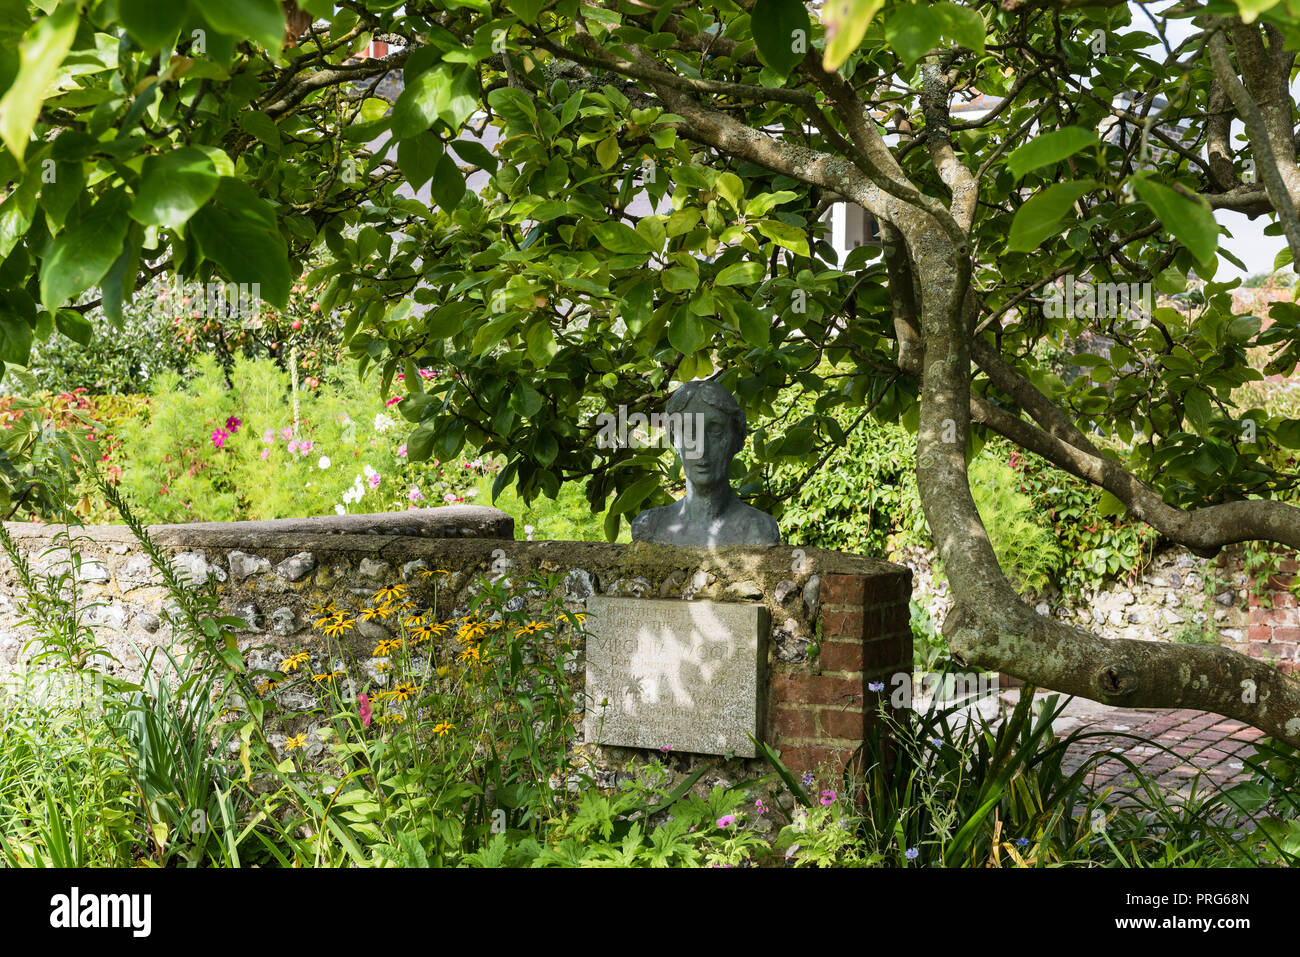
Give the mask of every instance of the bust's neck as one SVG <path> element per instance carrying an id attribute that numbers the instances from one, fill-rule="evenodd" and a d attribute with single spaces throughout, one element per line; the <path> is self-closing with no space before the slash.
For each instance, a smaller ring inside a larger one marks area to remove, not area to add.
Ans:
<path id="1" fill-rule="evenodd" d="M 701 489 L 688 481 L 684 499 L 685 511 L 695 519 L 711 523 L 719 518 L 738 500 L 738 496 L 728 483 L 708 489 Z"/>

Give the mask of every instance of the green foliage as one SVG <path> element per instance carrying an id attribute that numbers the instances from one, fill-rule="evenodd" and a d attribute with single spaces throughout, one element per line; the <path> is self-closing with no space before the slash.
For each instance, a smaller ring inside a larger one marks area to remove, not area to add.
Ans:
<path id="1" fill-rule="evenodd" d="M 228 378 L 213 356 L 199 356 L 189 380 L 170 372 L 157 377 L 146 415 L 122 423 L 110 462 L 120 468 L 120 487 L 142 517 L 151 522 L 214 521 L 399 510 L 418 505 L 468 501 L 477 494 L 475 487 L 494 467 L 483 461 L 411 463 L 404 454 L 406 443 L 390 407 L 344 368 L 336 379 L 299 392 L 296 413 L 288 375 L 269 359 L 235 359 Z"/>
<path id="2" fill-rule="evenodd" d="M 1019 475 L 1004 461 L 986 451 L 972 462 L 970 469 L 971 490 L 1002 570 L 1022 590 L 1041 590 L 1062 567 L 1063 553 L 1054 529 L 1043 523 L 1041 514 L 1027 494 L 1019 490 Z"/>

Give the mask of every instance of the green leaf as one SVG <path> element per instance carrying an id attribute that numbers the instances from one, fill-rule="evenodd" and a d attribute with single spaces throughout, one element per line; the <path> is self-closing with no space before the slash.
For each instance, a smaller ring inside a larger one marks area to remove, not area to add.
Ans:
<path id="1" fill-rule="evenodd" d="M 787 76 L 810 48 L 811 25 L 807 9 L 801 0 L 757 0 L 751 12 L 751 27 L 759 58 L 773 70 L 783 76 Z"/>
<path id="2" fill-rule="evenodd" d="M 1055 184 L 1036 194 L 1018 210 L 1011 225 L 1007 247 L 1009 251 L 1027 252 L 1037 249 L 1044 241 L 1061 232 L 1060 222 L 1078 199 L 1094 187 L 1093 180 L 1081 180 Z"/>
<path id="3" fill-rule="evenodd" d="M 191 0 L 211 26 L 219 32 L 240 39 L 251 39 L 273 54 L 279 54 L 283 46 L 285 33 L 285 22 L 281 4 L 275 0 Z"/>
<path id="4" fill-rule="evenodd" d="M 273 119 L 266 113 L 255 110 L 242 110 L 237 117 L 238 125 L 244 130 L 260 141 L 278 151 L 281 145 L 281 137 L 279 128 Z"/>
<path id="5" fill-rule="evenodd" d="M 632 228 L 620 222 L 599 223 L 592 227 L 593 234 L 597 240 L 605 249 L 616 254 L 631 253 L 649 254 L 653 251 L 649 242 Z"/>
<path id="6" fill-rule="evenodd" d="M 17 75 L 0 102 L 0 142 L 21 161 L 44 101 L 73 43 L 79 20 L 79 5 L 63 4 L 51 14 L 36 21 L 24 36 L 19 46 L 19 66 Z"/>
<path id="7" fill-rule="evenodd" d="M 886 41 L 905 63 L 914 63 L 939 44 L 942 35 L 943 21 L 926 3 L 911 3 L 894 8 L 886 19 L 885 30 Z"/>
<path id="8" fill-rule="evenodd" d="M 457 131 L 478 105 L 478 93 L 476 75 L 472 69 L 447 63 L 440 63 L 425 70 L 411 80 L 395 102 L 391 118 L 393 135 L 400 140 L 415 136 L 429 129 L 439 118 Z"/>
<path id="9" fill-rule="evenodd" d="M 721 270 L 714 281 L 715 285 L 721 286 L 744 285 L 760 281 L 765 273 L 763 264 L 755 262 L 742 262 L 730 265 Z"/>
<path id="10" fill-rule="evenodd" d="M 278 229 L 274 210 L 242 182 L 231 178 L 223 178 L 211 202 L 196 213 L 190 221 L 190 229 L 205 257 L 218 263 L 231 281 L 238 283 L 260 283 L 260 297 L 281 309 L 286 306 L 291 282 L 287 246 Z"/>
<path id="11" fill-rule="evenodd" d="M 659 488 L 660 482 L 658 473 L 653 473 L 639 478 L 618 495 L 610 507 L 610 513 L 617 515 L 624 514 L 639 508 L 642 503 Z"/>
<path id="12" fill-rule="evenodd" d="M 458 140 L 450 145 L 460 159 L 469 165 L 492 172 L 498 170 L 499 160 L 485 147 L 479 143 L 467 140 Z"/>
<path id="13" fill-rule="evenodd" d="M 778 245 L 805 257 L 809 256 L 809 249 L 806 235 L 803 230 L 789 224 L 775 220 L 765 220 L 758 223 L 757 227 L 762 234 Z"/>
<path id="14" fill-rule="evenodd" d="M 1242 21 L 1247 24 L 1253 23 L 1258 16 L 1276 6 L 1281 0 L 1234 0 L 1235 4 L 1240 12 Z"/>
<path id="15" fill-rule="evenodd" d="M 441 142 L 436 135 L 428 131 L 400 141 L 398 145 L 397 156 L 398 164 L 409 185 L 417 191 L 434 176 L 439 163 L 444 154 Z"/>
<path id="16" fill-rule="evenodd" d="M 208 154 L 196 148 L 181 147 L 164 154 L 146 157 L 135 199 L 129 212 L 130 217 L 143 225 L 158 225 L 176 229 L 188 221 L 215 193 L 221 181 L 216 165 Z"/>
<path id="17" fill-rule="evenodd" d="M 118 0 L 118 13 L 126 30 L 146 52 L 155 52 L 174 41 L 185 21 L 188 11 L 186 4 L 177 0 Z"/>
<path id="18" fill-rule="evenodd" d="M 511 408 L 524 418 L 530 418 L 537 414 L 543 406 L 544 400 L 541 394 L 530 384 L 521 380 L 511 392 L 510 401 Z"/>
<path id="19" fill-rule="evenodd" d="M 1199 434 L 1203 434 L 1207 432 L 1211 416 L 1211 406 L 1209 397 L 1205 392 L 1198 388 L 1193 387 L 1185 394 L 1184 407 L 1188 420 Z"/>
<path id="20" fill-rule="evenodd" d="M 1018 179 L 1030 170 L 1056 163 L 1087 147 L 1101 142 L 1098 135 L 1094 130 L 1071 126 L 1044 134 L 1017 148 L 1008 155 L 1006 165 L 1014 177 Z"/>
<path id="21" fill-rule="evenodd" d="M 40 267 L 40 290 L 42 305 L 53 311 L 91 287 L 105 275 L 122 252 L 128 224 L 127 211 L 129 200 L 124 190 L 118 189 L 103 195 L 83 217 L 69 224 L 54 241 Z"/>
<path id="22" fill-rule="evenodd" d="M 444 152 L 437 163 L 430 187 L 432 197 L 438 206 L 445 211 L 454 210 L 466 192 L 465 178 L 450 155 Z"/>
<path id="23" fill-rule="evenodd" d="M 548 0 L 509 0 L 505 5 L 525 23 L 534 23 Z"/>
<path id="24" fill-rule="evenodd" d="M 56 326 L 61 334 L 84 346 L 89 345 L 93 336 L 93 326 L 81 313 L 70 309 L 58 309 L 54 317 Z"/>
<path id="25" fill-rule="evenodd" d="M 933 3 L 931 8 L 939 19 L 943 36 L 957 44 L 973 51 L 981 53 L 985 50 L 986 28 L 983 18 L 973 9 L 950 2 Z"/>
<path id="26" fill-rule="evenodd" d="M 1132 181 L 1134 192 L 1159 218 L 1164 228 L 1183 244 L 1202 265 L 1213 263 L 1218 245 L 1218 227 L 1211 209 L 1204 200 L 1187 197 L 1146 177 L 1135 177 Z"/>
<path id="27" fill-rule="evenodd" d="M 26 365 L 28 360 L 33 339 L 33 331 L 36 315 L 35 305 L 26 291 L 18 290 L 0 290 L 0 362 L 7 364 Z"/>
<path id="28" fill-rule="evenodd" d="M 704 324 L 700 317 L 688 309 L 682 308 L 676 310 L 668 328 L 668 338 L 671 345 L 684 355 L 690 356 L 697 352 L 707 340 Z"/>
<path id="29" fill-rule="evenodd" d="M 828 0 L 821 12 L 821 20 L 825 30 L 826 42 L 823 58 L 823 69 L 829 72 L 837 71 L 859 46 L 873 17 L 884 6 L 884 0 Z"/>
<path id="30" fill-rule="evenodd" d="M 596 148 L 596 158 L 603 169 L 610 169 L 618 159 L 620 149 L 616 135 L 609 135 Z"/>

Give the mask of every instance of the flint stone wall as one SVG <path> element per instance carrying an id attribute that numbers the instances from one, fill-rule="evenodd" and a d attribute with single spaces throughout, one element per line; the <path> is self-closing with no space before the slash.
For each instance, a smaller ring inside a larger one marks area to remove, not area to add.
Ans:
<path id="1" fill-rule="evenodd" d="M 327 598 L 354 607 L 385 586 L 406 581 L 423 607 L 436 595 L 439 620 L 466 615 L 479 580 L 509 578 L 521 608 L 541 604 L 522 587 L 529 577 L 558 575 L 565 608 L 582 612 L 591 595 L 762 603 L 770 614 L 765 694 L 765 737 L 797 771 L 848 762 L 872 726 L 881 695 L 867 687 L 911 668 L 912 649 L 908 615 L 911 575 L 907 569 L 873 558 L 808 548 L 772 547 L 679 548 L 665 545 L 513 540 L 513 519 L 498 510 L 472 506 L 453 506 L 380 515 L 151 527 L 150 536 L 194 582 L 215 587 L 223 612 L 248 622 L 239 642 L 249 668 L 274 669 L 286 655 L 307 650 L 313 671 L 332 670 L 325 641 L 312 626 L 308 610 Z M 97 603 L 86 615 L 99 640 L 118 661 L 103 663 L 103 669 L 126 676 L 139 675 L 137 648 L 168 645 L 173 638 L 168 595 L 138 542 L 124 526 L 74 527 L 83 601 Z M 12 671 L 24 657 L 18 582 L 9 560 L 0 555 L 0 671 Z M 10 523 L 7 528 L 38 571 L 58 559 L 57 526 Z M 720 773 L 702 778 L 701 787 L 766 770 L 762 759 L 726 759 L 668 754 L 668 765 L 684 775 L 707 759 Z M 370 657 L 376 642 L 390 635 L 380 622 L 364 621 L 340 640 L 345 650 L 378 684 L 386 680 Z M 611 783 L 628 759 L 662 754 L 610 748 L 593 750 Z M 444 568 L 449 574 L 425 580 L 417 572 Z M 574 661 L 575 689 L 582 690 L 582 662 Z M 312 740 L 307 755 L 322 745 Z"/>

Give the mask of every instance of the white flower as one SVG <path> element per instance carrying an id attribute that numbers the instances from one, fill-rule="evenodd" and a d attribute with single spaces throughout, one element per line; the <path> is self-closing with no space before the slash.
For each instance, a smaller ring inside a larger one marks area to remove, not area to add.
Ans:
<path id="1" fill-rule="evenodd" d="M 365 479 L 369 480 L 378 473 L 368 464 L 363 466 L 363 471 Z M 357 483 L 361 484 L 361 477 L 357 477 Z"/>
<path id="2" fill-rule="evenodd" d="M 526 534 L 527 540 L 531 541 L 534 530 L 534 526 L 530 525 L 525 525 L 524 530 Z"/>
<path id="3" fill-rule="evenodd" d="M 322 470 L 328 469 L 331 465 L 331 461 L 328 456 L 322 455 L 318 461 L 318 468 Z"/>
<path id="4" fill-rule="evenodd" d="M 382 433 L 395 426 L 396 422 L 382 412 L 376 414 L 373 425 L 374 431 Z"/>
<path id="5" fill-rule="evenodd" d="M 345 505 L 341 504 L 335 504 L 335 510 L 336 514 L 341 515 L 346 515 L 346 509 Z"/>

